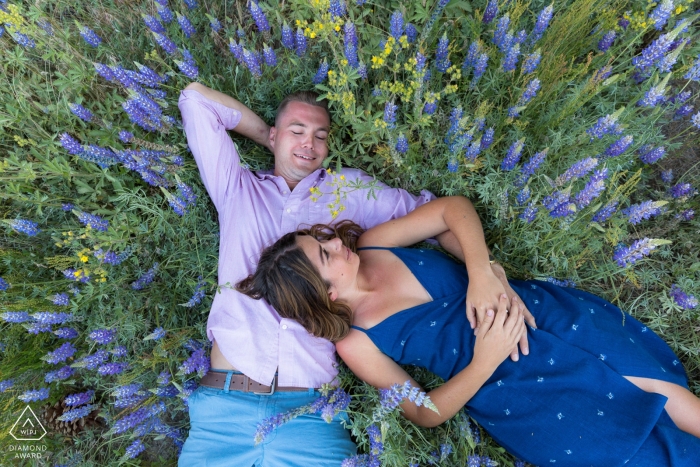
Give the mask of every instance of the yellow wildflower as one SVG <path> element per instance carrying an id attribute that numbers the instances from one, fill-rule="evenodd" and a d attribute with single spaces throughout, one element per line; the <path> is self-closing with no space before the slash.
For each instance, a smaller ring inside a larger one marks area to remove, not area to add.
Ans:
<path id="1" fill-rule="evenodd" d="M 83 256 L 80 256 L 80 260 L 84 263 L 88 262 L 89 257 L 85 255 L 81 255 Z"/>

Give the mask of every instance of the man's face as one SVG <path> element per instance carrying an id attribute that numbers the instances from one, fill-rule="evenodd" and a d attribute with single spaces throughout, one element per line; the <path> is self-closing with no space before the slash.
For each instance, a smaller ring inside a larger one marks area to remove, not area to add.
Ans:
<path id="1" fill-rule="evenodd" d="M 288 104 L 278 120 L 278 125 L 270 129 L 269 140 L 275 159 L 275 165 L 274 174 L 283 177 L 292 189 L 304 178 L 320 167 L 323 161 L 328 154 L 327 139 L 330 127 L 330 121 L 326 112 L 323 108 L 300 102 L 294 101 Z"/>

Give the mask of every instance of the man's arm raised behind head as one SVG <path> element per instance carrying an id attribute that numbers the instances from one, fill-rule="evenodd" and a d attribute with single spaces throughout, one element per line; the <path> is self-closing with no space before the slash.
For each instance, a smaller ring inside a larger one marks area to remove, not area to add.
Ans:
<path id="1" fill-rule="evenodd" d="M 265 123 L 261 118 L 246 106 L 232 97 L 218 91 L 209 88 L 200 83 L 194 82 L 188 85 L 184 90 L 193 90 L 198 92 L 208 99 L 219 103 L 225 106 L 241 112 L 241 117 L 240 121 L 233 130 L 243 136 L 248 138 L 272 151 L 269 145 L 269 134 L 270 126 Z"/>

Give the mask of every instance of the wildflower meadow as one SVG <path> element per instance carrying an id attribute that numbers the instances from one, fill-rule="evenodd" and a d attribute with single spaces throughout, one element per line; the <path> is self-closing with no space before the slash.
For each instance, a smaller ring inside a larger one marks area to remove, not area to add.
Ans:
<path id="1" fill-rule="evenodd" d="M 187 399 L 209 367 L 206 320 L 213 295 L 230 284 L 217 283 L 218 222 L 183 134 L 177 103 L 180 91 L 193 80 L 236 97 L 271 124 L 279 101 L 294 90 L 315 89 L 329 101 L 333 119 L 326 166 L 331 172 L 343 166 L 362 168 L 392 186 L 469 197 L 478 208 L 492 252 L 512 278 L 536 278 L 595 292 L 633 314 L 669 343 L 687 370 L 691 389 L 700 396 L 700 223 L 695 213 L 700 210 L 700 10 L 690 0 L 415 0 L 407 1 L 335 0 L 237 1 L 185 0 L 0 0 L 0 465 L 174 465 L 188 431 Z M 343 466 L 524 466 L 495 443 L 463 411 L 437 429 L 418 428 L 401 417 L 398 401 L 405 397 L 428 403 L 416 389 L 404 386 L 377 392 L 341 368 L 341 390 L 327 389 L 318 403 L 268 421 L 259 428 L 260 439 L 287 419 L 307 411 L 346 412 L 359 453 Z M 5 447 L 15 442 L 9 431 L 28 403 L 47 430 L 41 459 L 22 460 Z M 234 135 L 243 163 L 254 169 L 270 167 L 273 158 L 265 149 Z M 357 188 L 340 182 L 320 189 L 335 194 L 336 202 L 322 208 L 342 211 L 344 194 Z M 408 368 L 427 390 L 442 382 L 422 369 Z"/>

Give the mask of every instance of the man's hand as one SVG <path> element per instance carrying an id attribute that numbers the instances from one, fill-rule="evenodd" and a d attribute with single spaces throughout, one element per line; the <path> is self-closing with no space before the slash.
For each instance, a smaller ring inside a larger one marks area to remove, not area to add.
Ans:
<path id="1" fill-rule="evenodd" d="M 491 264 L 493 273 L 500 281 L 510 301 L 514 299 L 519 303 L 521 312 L 525 318 L 525 322 L 531 327 L 536 329 L 536 323 L 534 317 L 514 290 L 510 286 L 507 280 L 503 267 L 497 263 Z M 480 326 L 484 319 L 485 313 L 478 309 L 471 309 L 467 307 L 467 317 L 476 336 Z M 525 355 L 529 355 L 529 347 L 527 337 L 527 332 L 524 332 L 519 343 L 521 352 Z M 516 346 L 511 355 L 511 359 L 518 362 L 519 356 L 518 349 Z"/>

